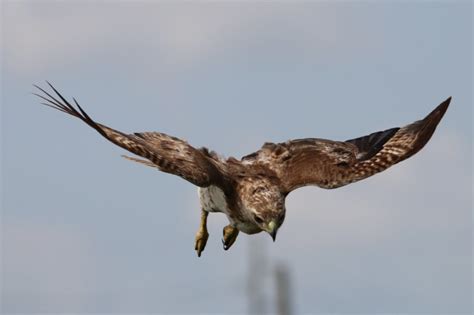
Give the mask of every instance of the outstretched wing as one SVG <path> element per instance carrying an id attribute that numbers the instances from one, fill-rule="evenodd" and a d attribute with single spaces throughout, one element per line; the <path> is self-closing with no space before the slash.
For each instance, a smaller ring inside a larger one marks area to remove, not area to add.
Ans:
<path id="1" fill-rule="evenodd" d="M 283 192 L 288 193 L 297 188 L 309 185 L 315 185 L 325 188 L 337 188 L 366 178 L 382 171 L 397 163 L 409 158 L 420 150 L 429 140 L 448 107 L 452 98 L 448 98 L 423 119 L 400 128 L 393 128 L 343 142 L 320 139 L 304 139 L 294 140 L 279 144 L 267 143 L 258 151 L 243 158 L 243 163 L 260 163 L 274 171 L 280 177 Z"/>
<path id="2" fill-rule="evenodd" d="M 187 142 L 165 134 L 156 132 L 146 132 L 142 133 L 126 134 L 95 122 L 88 115 L 74 99 L 75 106 L 71 105 L 48 81 L 48 83 L 57 96 L 53 96 L 40 87 L 35 85 L 44 95 L 34 93 L 46 102 L 42 104 L 76 117 L 80 119 L 93 128 L 109 141 L 129 151 L 146 159 L 128 158 L 135 161 L 143 163 L 149 166 L 154 166 L 164 172 L 177 175 L 194 184 L 201 187 L 205 187 L 212 184 L 220 186 L 224 179 L 223 170 L 224 168 L 220 161 L 212 158 L 205 149 L 197 149 L 188 144 Z"/>

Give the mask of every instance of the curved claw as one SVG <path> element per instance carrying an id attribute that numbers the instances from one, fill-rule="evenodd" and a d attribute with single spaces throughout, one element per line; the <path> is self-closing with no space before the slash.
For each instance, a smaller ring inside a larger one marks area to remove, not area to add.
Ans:
<path id="1" fill-rule="evenodd" d="M 230 247 L 232 244 L 226 244 L 226 241 L 224 239 L 224 238 L 222 239 L 223 249 L 227 251 Z"/>

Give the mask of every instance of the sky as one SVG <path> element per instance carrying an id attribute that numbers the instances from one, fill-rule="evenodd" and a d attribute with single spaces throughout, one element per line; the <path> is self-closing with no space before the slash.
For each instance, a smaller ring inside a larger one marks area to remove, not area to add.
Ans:
<path id="1" fill-rule="evenodd" d="M 110 1 L 2 1 L 1 133 L 2 189 L 1 235 L 1 313 L 135 313 L 178 314 L 246 314 L 249 310 L 249 275 L 256 277 L 265 313 L 275 313 L 275 272 L 280 266 L 288 271 L 292 311 L 299 314 L 348 313 L 460 314 L 472 312 L 472 68 L 472 3 L 468 1 L 316 1 L 312 2 Z M 221 214 L 209 215 L 209 240 L 201 258 L 194 253 L 194 235 L 198 228 L 200 211 L 196 188 L 180 178 L 120 158 L 125 153 L 78 120 L 38 104 L 32 83 L 45 87 L 48 79 L 68 98 L 75 97 L 92 118 L 124 132 L 159 131 L 185 139 L 197 147 L 206 146 L 226 156 L 240 157 L 258 149 L 265 142 L 310 137 L 344 140 L 412 122 L 422 118 L 450 95 L 454 99 L 429 144 L 419 154 L 369 179 L 334 190 L 306 187 L 291 193 L 287 199 L 287 217 L 274 244 L 268 235 L 240 235 L 230 251 L 222 250 L 221 235 L 227 219 Z M 251 264 L 258 257 L 259 266 Z"/>

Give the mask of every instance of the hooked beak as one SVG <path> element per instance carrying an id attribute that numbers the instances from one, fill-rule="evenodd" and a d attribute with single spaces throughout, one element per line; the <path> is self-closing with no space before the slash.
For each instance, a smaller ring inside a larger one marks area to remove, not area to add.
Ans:
<path id="1" fill-rule="evenodd" d="M 268 224 L 268 228 L 267 232 L 269 233 L 275 243 L 275 241 L 276 237 L 278 228 L 276 223 L 274 222 L 276 221 L 272 221 Z"/>

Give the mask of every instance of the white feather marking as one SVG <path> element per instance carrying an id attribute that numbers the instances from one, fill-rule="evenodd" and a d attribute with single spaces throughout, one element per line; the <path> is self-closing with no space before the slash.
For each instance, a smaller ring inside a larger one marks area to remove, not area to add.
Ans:
<path id="1" fill-rule="evenodd" d="M 242 163 L 244 165 L 250 165 L 254 164 L 255 161 L 253 160 L 243 160 Z"/>
<path id="2" fill-rule="evenodd" d="M 223 191 L 219 187 L 211 185 L 211 186 L 204 188 L 198 188 L 198 193 L 200 200 L 201 206 L 205 211 L 212 212 L 222 212 L 227 213 L 227 204 L 225 195 Z"/>

